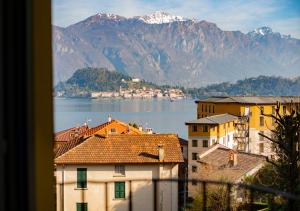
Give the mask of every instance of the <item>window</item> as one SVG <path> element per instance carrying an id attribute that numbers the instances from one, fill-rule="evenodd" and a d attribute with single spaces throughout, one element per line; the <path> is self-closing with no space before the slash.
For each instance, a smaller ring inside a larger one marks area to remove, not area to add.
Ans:
<path id="1" fill-rule="evenodd" d="M 202 103 L 202 113 L 204 111 L 203 107 L 204 107 Z"/>
<path id="2" fill-rule="evenodd" d="M 229 129 L 230 127 L 230 123 L 229 121 L 227 126 L 228 126 Z"/>
<path id="3" fill-rule="evenodd" d="M 276 113 L 276 111 L 275 106 L 272 106 L 272 115 L 275 115 Z"/>
<path id="4" fill-rule="evenodd" d="M 192 147 L 198 147 L 198 141 L 196 140 L 192 140 Z"/>
<path id="5" fill-rule="evenodd" d="M 123 165 L 115 165 L 115 174 L 121 175 L 125 175 L 125 166 Z"/>
<path id="6" fill-rule="evenodd" d="M 216 140 L 214 139 L 212 139 L 212 144 L 213 146 L 216 142 Z"/>
<path id="7" fill-rule="evenodd" d="M 87 188 L 87 169 L 85 168 L 77 168 L 77 188 Z"/>
<path id="8" fill-rule="evenodd" d="M 260 109 L 260 114 L 263 115 L 264 113 L 264 106 L 261 106 Z"/>
<path id="9" fill-rule="evenodd" d="M 121 198 L 125 198 L 125 182 L 115 182 L 115 198 L 117 199 Z"/>
<path id="10" fill-rule="evenodd" d="M 88 211 L 88 204 L 86 203 L 76 203 L 76 211 Z"/>
<path id="11" fill-rule="evenodd" d="M 208 147 L 208 140 L 203 140 L 203 147 Z"/>
<path id="12" fill-rule="evenodd" d="M 192 185 L 195 186 L 197 185 L 197 181 L 196 180 L 192 180 Z"/>
<path id="13" fill-rule="evenodd" d="M 197 172 L 197 166 L 192 166 L 192 172 L 195 173 Z"/>
<path id="14" fill-rule="evenodd" d="M 207 105 L 205 105 L 205 112 L 207 112 Z"/>
<path id="15" fill-rule="evenodd" d="M 116 133 L 116 128 L 111 128 L 111 133 Z"/>
<path id="16" fill-rule="evenodd" d="M 263 136 L 264 132 L 265 131 L 261 131 L 258 133 L 260 133 L 259 136 L 259 141 L 264 141 L 264 137 L 260 135 L 261 133 Z"/>
<path id="17" fill-rule="evenodd" d="M 260 126 L 264 126 L 264 117 L 262 116 L 260 116 Z"/>
<path id="18" fill-rule="evenodd" d="M 286 114 L 286 106 L 283 106 L 283 114 Z"/>
<path id="19" fill-rule="evenodd" d="M 208 132 L 208 125 L 204 125 L 203 128 L 203 132 Z"/>
<path id="20" fill-rule="evenodd" d="M 211 112 L 215 113 L 215 109 L 214 104 L 212 107 L 213 111 Z"/>
<path id="21" fill-rule="evenodd" d="M 211 105 L 209 105 L 208 109 L 209 107 L 209 113 L 211 113 Z"/>
<path id="22" fill-rule="evenodd" d="M 259 153 L 264 153 L 264 143 L 259 143 Z"/>
<path id="23" fill-rule="evenodd" d="M 197 160 L 198 154 L 199 153 L 192 153 L 192 160 Z"/>
<path id="24" fill-rule="evenodd" d="M 193 125 L 192 128 L 192 130 L 193 132 L 197 132 L 197 125 Z"/>

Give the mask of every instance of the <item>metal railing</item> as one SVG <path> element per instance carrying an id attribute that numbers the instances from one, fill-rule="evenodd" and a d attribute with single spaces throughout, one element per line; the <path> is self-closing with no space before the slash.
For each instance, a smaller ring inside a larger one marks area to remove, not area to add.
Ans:
<path id="1" fill-rule="evenodd" d="M 126 182 L 128 185 L 126 196 L 122 202 L 126 201 L 127 203 L 126 208 L 118 210 L 135 210 L 133 196 L 134 191 L 132 185 L 139 182 L 144 182 L 151 186 L 153 191 L 152 193 L 146 192 L 152 200 L 152 208 L 154 211 L 163 210 L 161 202 L 159 202 L 159 195 L 161 194 L 158 189 L 160 184 L 177 184 L 180 189 L 177 188 L 176 193 L 171 191 L 171 194 L 177 194 L 178 200 L 174 202 L 178 208 L 178 210 L 217 210 L 210 207 L 211 202 L 216 203 L 218 201 L 211 201 L 210 196 L 210 191 L 215 190 L 220 186 L 223 187 L 222 193 L 226 196 L 222 198 L 222 206 L 219 210 L 259 210 L 256 203 L 262 195 L 267 193 L 268 201 L 263 204 L 267 209 L 265 210 L 276 210 L 275 205 L 276 205 L 275 201 L 279 198 L 281 199 L 282 210 L 298 210 L 300 202 L 300 196 L 296 196 L 286 192 L 266 187 L 246 184 L 242 183 L 233 183 L 221 181 L 187 179 L 189 180 L 179 179 L 136 179 L 132 180 L 123 178 L 121 179 L 108 181 L 88 180 L 87 183 L 87 188 L 76 188 L 77 181 L 67 181 L 63 183 L 56 184 L 56 211 L 67 211 L 69 208 L 65 205 L 65 201 L 71 196 L 70 191 L 80 192 L 80 199 L 75 202 L 86 203 L 87 193 L 89 186 L 96 185 L 103 185 L 104 189 L 104 197 L 97 199 L 103 202 L 105 211 L 112 210 L 110 207 L 109 194 L 109 184 L 117 182 Z M 198 192 L 191 193 L 191 191 L 186 189 L 188 187 L 198 187 Z M 236 202 L 238 193 L 243 193 L 242 201 Z M 65 187 L 69 186 L 69 193 L 65 193 Z M 198 199 L 198 204 L 193 202 Z M 174 211 L 173 204 L 170 208 Z M 82 207 L 82 211 L 87 210 Z M 94 210 L 92 208 L 88 210 Z"/>

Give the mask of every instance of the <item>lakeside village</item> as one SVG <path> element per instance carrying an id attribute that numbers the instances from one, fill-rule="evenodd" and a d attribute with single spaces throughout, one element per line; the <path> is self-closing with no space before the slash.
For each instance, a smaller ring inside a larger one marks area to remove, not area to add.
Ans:
<path id="1" fill-rule="evenodd" d="M 131 88 L 123 88 L 120 86 L 118 91 L 93 91 L 87 94 L 86 92 L 80 93 L 78 93 L 78 96 L 88 96 L 93 99 L 102 98 L 113 98 L 134 99 L 149 99 L 154 98 L 165 99 L 169 99 L 172 101 L 186 98 L 186 96 L 181 89 L 173 88 L 163 88 L 165 89 L 144 86 L 140 88 L 133 88 L 135 84 L 141 83 L 141 79 L 137 78 L 134 78 L 130 80 L 132 81 L 125 81 L 125 79 L 122 79 L 123 84 L 130 83 L 133 85 Z M 56 93 L 55 92 L 56 97 L 62 97 L 66 96 L 64 91 L 60 91 Z"/>
<path id="2" fill-rule="evenodd" d="M 276 122 L 269 116 L 278 112 L 283 116 L 300 109 L 300 97 L 285 97 L 234 96 L 230 97 L 213 97 L 196 101 L 197 108 L 195 114 L 195 119 L 182 122 L 182 126 L 188 128 L 187 141 L 176 134 L 159 134 L 136 124 L 126 123 L 109 116 L 106 122 L 102 123 L 95 127 L 91 127 L 87 124 L 77 127 L 70 128 L 56 133 L 54 142 L 56 193 L 56 201 L 57 211 L 70 210 L 84 211 L 95 210 L 202 210 L 204 198 L 208 210 L 249 210 L 253 208 L 256 210 L 265 208 L 269 205 L 257 194 L 249 200 L 249 195 L 245 190 L 231 186 L 230 190 L 216 188 L 216 184 L 211 186 L 208 182 L 205 187 L 201 181 L 224 181 L 236 184 L 244 181 L 246 177 L 256 174 L 266 163 L 266 158 L 274 159 L 275 151 L 269 140 L 258 134 L 271 135 L 271 130 L 276 126 Z M 276 196 L 270 196 L 272 203 L 276 203 Z M 203 198 L 204 192 L 207 197 Z"/>

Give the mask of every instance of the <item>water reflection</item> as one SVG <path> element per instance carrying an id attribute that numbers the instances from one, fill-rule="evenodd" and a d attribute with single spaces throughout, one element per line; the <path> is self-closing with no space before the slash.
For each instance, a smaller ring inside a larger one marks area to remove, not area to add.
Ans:
<path id="1" fill-rule="evenodd" d="M 159 100 L 125 99 L 127 100 L 119 99 L 67 99 L 57 98 L 54 100 L 55 114 L 55 131 L 56 131 L 82 124 L 89 119 L 93 120 L 88 125 L 94 126 L 102 123 L 106 121 L 109 114 L 113 114 L 113 118 L 122 120 L 126 122 L 136 122 L 146 127 L 151 127 L 154 131 L 168 133 L 176 133 L 183 137 L 187 137 L 187 131 L 184 122 L 195 118 L 196 114 L 196 105 L 193 100 L 182 100 L 171 102 L 168 100 Z"/>

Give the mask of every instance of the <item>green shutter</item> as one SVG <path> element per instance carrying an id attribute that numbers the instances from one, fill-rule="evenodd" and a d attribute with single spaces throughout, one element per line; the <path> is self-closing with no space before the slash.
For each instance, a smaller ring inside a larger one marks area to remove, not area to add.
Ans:
<path id="1" fill-rule="evenodd" d="M 115 198 L 125 198 L 125 182 L 115 182 Z"/>
<path id="2" fill-rule="evenodd" d="M 76 203 L 76 211 L 88 211 L 88 204 L 86 203 Z"/>
<path id="3" fill-rule="evenodd" d="M 85 168 L 78 168 L 77 171 L 77 188 L 86 188 L 87 186 L 87 169 Z"/>

